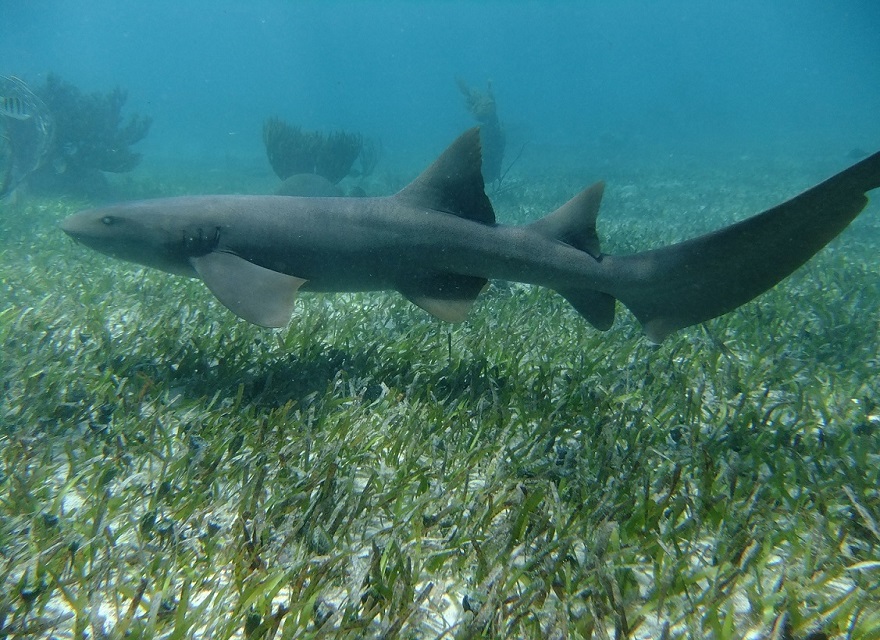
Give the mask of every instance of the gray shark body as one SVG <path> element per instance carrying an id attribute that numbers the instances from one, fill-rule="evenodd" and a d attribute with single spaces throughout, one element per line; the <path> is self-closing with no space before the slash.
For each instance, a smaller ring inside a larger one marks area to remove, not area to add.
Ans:
<path id="1" fill-rule="evenodd" d="M 790 274 L 845 228 L 867 204 L 866 192 L 880 186 L 880 153 L 875 154 L 789 201 L 746 220 L 698 238 L 651 251 L 625 256 L 602 255 L 595 227 L 604 184 L 598 182 L 543 219 L 525 226 L 498 226 L 481 178 L 479 135 L 476 129 L 464 133 L 416 180 L 396 195 L 378 198 L 316 198 L 277 196 L 195 196 L 134 202 L 82 212 L 63 220 L 61 229 L 80 242 L 109 255 L 186 276 L 200 277 L 224 305 L 246 320 L 266 327 L 284 326 L 290 319 L 297 291 L 366 291 L 394 289 L 437 317 L 454 323 L 462 320 L 490 278 L 547 286 L 561 293 L 591 324 L 603 330 L 612 326 L 617 298 L 634 313 L 650 338 L 658 342 L 673 331 L 721 315 L 749 301 Z"/>

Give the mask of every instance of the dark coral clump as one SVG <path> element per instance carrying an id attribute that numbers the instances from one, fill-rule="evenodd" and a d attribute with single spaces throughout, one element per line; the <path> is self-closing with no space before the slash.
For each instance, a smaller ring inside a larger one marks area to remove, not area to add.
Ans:
<path id="1" fill-rule="evenodd" d="M 506 144 L 506 139 L 504 131 L 497 113 L 497 106 L 491 82 L 487 83 L 487 90 L 483 92 L 471 87 L 461 78 L 457 77 L 456 82 L 465 100 L 466 107 L 475 119 L 479 122 L 480 126 L 483 160 L 482 170 L 485 181 L 489 183 L 502 180 L 503 157 Z"/>
<path id="2" fill-rule="evenodd" d="M 122 113 L 128 94 L 118 87 L 108 93 L 84 93 L 77 87 L 54 74 L 48 74 L 44 86 L 35 90 L 51 112 L 55 123 L 55 136 L 49 159 L 33 178 L 39 189 L 90 192 L 105 186 L 103 172 L 120 173 L 131 171 L 139 164 L 142 155 L 129 148 L 146 137 L 152 122 L 151 118 L 135 114 L 124 118 Z"/>
<path id="3" fill-rule="evenodd" d="M 296 174 L 316 174 L 325 178 L 335 184 L 351 173 L 353 164 L 364 148 L 364 140 L 361 135 L 342 131 L 333 132 L 328 135 L 312 131 L 305 131 L 300 127 L 290 125 L 273 116 L 264 122 L 263 139 L 271 166 L 281 180 L 285 180 Z"/>

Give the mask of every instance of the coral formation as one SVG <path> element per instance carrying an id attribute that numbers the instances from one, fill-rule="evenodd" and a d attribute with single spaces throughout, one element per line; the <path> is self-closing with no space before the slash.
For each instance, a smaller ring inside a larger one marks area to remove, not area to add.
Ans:
<path id="1" fill-rule="evenodd" d="M 363 137 L 359 134 L 342 131 L 333 132 L 328 135 L 314 131 L 304 131 L 300 126 L 291 126 L 275 116 L 265 120 L 263 131 L 263 139 L 271 166 L 281 180 L 286 180 L 293 175 L 310 173 L 319 175 L 336 184 L 349 174 L 355 161 L 369 145 L 365 146 Z"/>
<path id="2" fill-rule="evenodd" d="M 31 181 L 39 190 L 92 192 L 102 190 L 107 186 L 103 172 L 120 173 L 131 171 L 141 161 L 141 155 L 129 148 L 146 137 L 152 122 L 151 118 L 134 114 L 125 119 L 122 113 L 128 94 L 118 87 L 105 94 L 97 92 L 87 94 L 54 74 L 49 74 L 44 85 L 35 91 L 47 106 L 55 121 L 55 136 L 46 164 L 35 173 Z"/>

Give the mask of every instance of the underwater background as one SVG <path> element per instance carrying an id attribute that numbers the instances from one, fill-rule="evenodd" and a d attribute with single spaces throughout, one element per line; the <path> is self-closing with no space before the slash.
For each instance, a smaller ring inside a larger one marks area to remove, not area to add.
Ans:
<path id="1" fill-rule="evenodd" d="M 330 140 L 345 131 L 358 141 L 337 185 L 345 194 L 387 195 L 404 186 L 464 130 L 491 117 L 504 136 L 487 189 L 501 223 L 524 223 L 546 215 L 594 180 L 608 181 L 599 226 L 605 252 L 626 253 L 671 244 L 767 209 L 880 149 L 880 3 L 868 1 L 614 2 L 130 2 L 0 1 L 0 98 L 22 97 L 0 104 L 0 344 L 0 638 L 548 637 L 879 638 L 880 629 L 880 208 L 874 201 L 842 235 L 782 284 L 740 309 L 652 346 L 622 308 L 612 331 L 596 332 L 551 291 L 494 282 L 463 325 L 445 326 L 393 293 L 302 296 L 290 327 L 275 332 L 246 325 L 218 304 L 201 284 L 111 260 L 68 242 L 56 224 L 75 211 L 113 200 L 209 193 L 274 193 L 286 176 L 271 159 L 268 120 Z"/>
<path id="2" fill-rule="evenodd" d="M 870 147 L 878 138 L 878 71 L 880 9 L 873 2 L 762 2 L 755 0 L 734 3 L 664 2 L 261 2 L 78 2 L 48 1 L 37 4 L 3 1 L 0 46 L 5 72 L 34 83 L 51 71 L 88 91 L 107 91 L 119 85 L 128 91 L 128 109 L 154 118 L 150 134 L 139 148 L 147 159 L 186 158 L 206 162 L 232 156 L 261 156 L 260 126 L 272 113 L 314 129 L 349 128 L 382 140 L 388 159 L 411 153 L 422 163 L 470 123 L 454 83 L 456 75 L 479 87 L 491 79 L 503 119 L 515 141 L 583 150 L 583 161 L 597 161 L 596 143 L 604 136 L 618 138 L 637 159 L 645 155 L 810 152 L 845 153 L 854 147 Z"/>

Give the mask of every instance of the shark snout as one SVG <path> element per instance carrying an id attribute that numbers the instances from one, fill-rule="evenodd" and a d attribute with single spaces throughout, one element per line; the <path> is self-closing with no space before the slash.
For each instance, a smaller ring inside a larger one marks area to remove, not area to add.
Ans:
<path id="1" fill-rule="evenodd" d="M 85 235 L 87 235 L 87 231 L 90 226 L 90 216 L 85 215 L 89 212 L 81 212 L 68 216 L 59 222 L 59 226 L 62 231 L 75 240 L 80 240 Z"/>
<path id="2" fill-rule="evenodd" d="M 106 253 L 107 249 L 104 245 L 114 245 L 112 236 L 101 222 L 101 217 L 95 214 L 95 210 L 88 210 L 71 215 L 65 218 L 58 223 L 59 228 L 75 242 Z"/>
<path id="3" fill-rule="evenodd" d="M 72 215 L 60 221 L 59 226 L 62 231 L 74 239 L 76 239 L 75 226 L 72 222 Z"/>
<path id="4" fill-rule="evenodd" d="M 110 218 L 99 210 L 85 210 L 67 217 L 59 222 L 60 229 L 69 236 L 80 243 L 89 244 L 89 240 L 99 241 L 103 238 L 109 238 L 114 235 L 105 221 Z"/>

